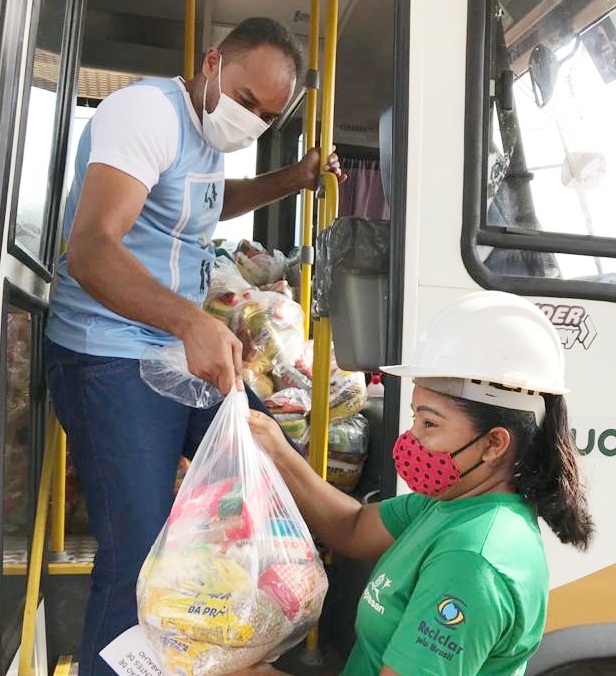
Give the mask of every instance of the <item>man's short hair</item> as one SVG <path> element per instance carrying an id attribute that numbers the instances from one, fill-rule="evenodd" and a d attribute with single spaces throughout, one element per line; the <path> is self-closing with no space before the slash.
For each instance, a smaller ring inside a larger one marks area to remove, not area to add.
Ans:
<path id="1" fill-rule="evenodd" d="M 303 50 L 295 35 L 284 25 L 272 19 L 264 17 L 254 17 L 244 20 L 239 24 L 221 41 L 219 48 L 226 57 L 232 59 L 244 52 L 263 45 L 268 45 L 280 49 L 293 63 L 296 77 L 299 81 L 303 74 Z"/>

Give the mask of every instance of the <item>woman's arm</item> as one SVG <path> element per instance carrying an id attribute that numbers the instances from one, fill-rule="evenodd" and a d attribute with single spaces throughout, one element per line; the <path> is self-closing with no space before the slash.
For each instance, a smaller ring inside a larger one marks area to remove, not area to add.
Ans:
<path id="1" fill-rule="evenodd" d="M 330 485 L 314 472 L 307 462 L 289 445 L 276 422 L 264 414 L 253 411 L 249 420 L 254 437 L 273 459 L 310 529 L 313 534 L 338 553 L 353 558 L 376 560 L 395 542 L 393 538 L 381 520 L 378 504 L 363 506 L 353 498 Z"/>

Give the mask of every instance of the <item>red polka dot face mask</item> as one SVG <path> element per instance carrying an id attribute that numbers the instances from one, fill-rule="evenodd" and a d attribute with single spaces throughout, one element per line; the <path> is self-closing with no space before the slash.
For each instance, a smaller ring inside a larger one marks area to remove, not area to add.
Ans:
<path id="1" fill-rule="evenodd" d="M 431 497 L 435 497 L 447 489 L 459 483 L 463 477 L 481 465 L 483 461 L 477 463 L 461 475 L 453 458 L 471 446 L 486 433 L 481 434 L 459 449 L 453 452 L 447 452 L 433 453 L 423 446 L 419 442 L 409 430 L 398 438 L 393 449 L 393 456 L 397 473 L 407 484 L 413 492 Z"/>

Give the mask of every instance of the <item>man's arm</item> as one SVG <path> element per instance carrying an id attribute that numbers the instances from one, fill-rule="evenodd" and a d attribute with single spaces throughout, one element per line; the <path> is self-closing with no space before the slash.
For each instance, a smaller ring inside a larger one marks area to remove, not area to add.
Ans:
<path id="1" fill-rule="evenodd" d="M 255 210 L 305 188 L 310 189 L 316 189 L 320 172 L 320 150 L 312 147 L 298 163 L 281 169 L 257 176 L 253 179 L 226 179 L 225 184 L 225 190 L 221 220 L 227 220 Z M 332 153 L 323 169 L 334 173 L 342 183 L 347 177 L 342 170 L 337 155 Z"/>
<path id="2" fill-rule="evenodd" d="M 219 321 L 204 312 L 191 302 L 174 293 L 158 282 L 121 242 L 123 236 L 130 230 L 142 209 L 147 196 L 147 190 L 144 184 L 126 173 L 104 164 L 93 163 L 88 167 L 80 199 L 68 244 L 67 257 L 69 272 L 90 295 L 113 311 L 130 319 L 159 328 L 178 337 L 184 343 L 190 372 L 214 384 L 225 394 L 241 373 L 241 342 Z"/>

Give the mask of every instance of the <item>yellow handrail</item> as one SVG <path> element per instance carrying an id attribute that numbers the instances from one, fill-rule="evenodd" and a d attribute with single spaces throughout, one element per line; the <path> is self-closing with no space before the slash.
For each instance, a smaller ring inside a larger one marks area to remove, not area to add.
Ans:
<path id="1" fill-rule="evenodd" d="M 323 80 L 323 93 L 321 123 L 321 164 L 324 165 L 333 148 L 334 108 L 337 47 L 338 0 L 327 0 L 326 29 L 324 51 Z M 321 230 L 328 225 L 322 224 Z"/>
<path id="2" fill-rule="evenodd" d="M 189 80 L 193 78 L 195 74 L 195 44 L 196 22 L 196 0 L 185 0 L 184 60 L 184 79 Z"/>
<path id="3" fill-rule="evenodd" d="M 50 529 L 50 551 L 56 553 L 64 552 L 65 548 L 65 512 L 66 490 L 66 434 L 60 427 L 57 437 L 57 443 L 55 449 L 56 456 L 52 496 L 51 522 Z"/>
<path id="4" fill-rule="evenodd" d="M 53 676 L 70 676 L 71 668 L 73 660 L 71 655 L 59 655 L 53 674 Z"/>
<path id="5" fill-rule="evenodd" d="M 314 365 L 312 399 L 310 449 L 310 462 L 314 470 L 325 479 L 327 475 L 329 412 L 331 329 L 329 318 L 319 318 L 314 325 Z M 323 72 L 323 93 L 321 123 L 321 164 L 324 165 L 333 149 L 333 132 L 336 64 L 337 46 L 338 0 L 327 0 L 326 27 Z M 338 209 L 338 184 L 335 176 L 324 172 L 321 176 L 321 188 L 319 192 L 318 229 L 319 234 L 331 226 Z"/>
<path id="6" fill-rule="evenodd" d="M 31 676 L 36 624 L 36 617 L 40 588 L 47 520 L 56 454 L 56 445 L 59 433 L 59 422 L 51 415 L 47 428 L 47 433 L 43 463 L 38 494 L 36 512 L 28 568 L 28 573 L 21 639 L 19 666 L 18 676 Z"/>
<path id="7" fill-rule="evenodd" d="M 330 361 L 331 335 L 329 318 L 318 318 L 314 324 L 314 354 L 311 423 L 309 460 L 313 468 L 323 479 L 327 479 L 327 467 L 329 420 Z M 321 167 L 325 164 L 329 155 L 333 149 L 333 133 L 338 15 L 338 0 L 328 0 L 324 54 L 323 93 L 321 123 Z M 318 232 L 320 233 L 331 225 L 338 212 L 338 185 L 336 177 L 328 173 L 323 173 L 320 178 L 318 221 Z M 319 637 L 318 626 L 314 626 L 307 636 L 306 649 L 308 653 L 317 653 Z"/>
<path id="8" fill-rule="evenodd" d="M 324 210 L 325 208 L 324 219 L 327 227 L 331 227 L 333 221 L 337 218 L 339 209 L 339 188 L 337 179 L 332 173 L 324 173 L 321 177 L 322 190 L 324 194 Z"/>
<path id="9" fill-rule="evenodd" d="M 319 40 L 320 0 L 312 0 L 311 11 L 311 28 L 308 61 L 308 66 L 305 139 L 304 148 L 308 150 L 316 145 L 316 131 L 318 92 Z M 304 332 L 306 341 L 310 334 L 311 308 L 311 287 L 312 263 L 302 257 L 301 272 L 300 300 L 304 315 Z M 302 245 L 306 248 L 312 247 L 313 229 L 313 219 L 314 191 L 306 189 L 303 195 L 303 228 Z M 312 249 L 303 249 L 307 251 Z"/>

